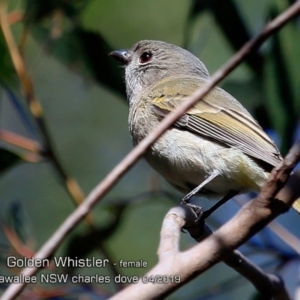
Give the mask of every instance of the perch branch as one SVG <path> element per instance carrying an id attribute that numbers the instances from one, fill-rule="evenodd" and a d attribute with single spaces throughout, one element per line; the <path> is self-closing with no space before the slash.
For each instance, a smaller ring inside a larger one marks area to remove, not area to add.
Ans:
<path id="1" fill-rule="evenodd" d="M 86 199 L 61 225 L 41 248 L 34 257 L 43 259 L 51 256 L 71 230 L 87 215 L 92 208 L 120 179 L 138 160 L 144 153 L 175 121 L 203 97 L 227 75 L 244 60 L 247 55 L 252 51 L 258 48 L 269 36 L 277 31 L 300 12 L 300 1 L 297 1 L 275 19 L 266 25 L 260 34 L 255 38 L 247 43 L 221 68 L 212 76 L 202 88 L 198 90 L 192 95 L 179 107 L 173 112 L 163 119 L 159 126 L 137 145 L 91 192 Z M 2 296 L 2 300 L 14 299 L 20 293 L 24 287 L 26 283 L 16 283 L 9 286 Z M 22 271 L 22 274 L 31 276 L 37 272 L 39 268 L 27 268 Z M 214 235 L 214 246 L 218 245 L 216 238 L 219 235 Z M 225 234 L 229 234 L 226 226 L 225 228 Z M 202 242 L 198 247 L 203 245 Z"/>
<path id="2" fill-rule="evenodd" d="M 291 171 L 300 159 L 300 141 L 292 147 L 292 148 L 280 166 L 273 169 L 260 194 L 250 202 L 243 206 L 235 216 L 213 234 L 209 236 L 203 241 L 187 251 L 178 252 L 179 233 L 183 226 L 189 227 L 185 223 L 185 214 L 177 207 L 169 212 L 164 220 L 161 232 L 161 238 L 158 252 L 159 258 L 159 263 L 135 284 L 130 286 L 113 296 L 111 300 L 129 299 L 134 300 L 163 299 L 181 286 L 207 270 L 222 260 L 246 277 L 254 284 L 257 289 L 265 295 L 272 296 L 276 300 L 286 300 L 290 299 L 281 281 L 275 276 L 263 273 L 260 269 L 249 264 L 244 260 L 240 263 L 236 261 L 238 253 L 232 252 L 259 231 L 280 214 L 285 213 L 293 203 L 300 195 L 299 181 L 300 177 L 300 169 L 289 178 Z M 162 274 L 169 280 L 163 284 L 145 283 L 145 278 L 157 278 Z M 174 280 L 175 276 L 180 276 L 180 282 Z M 286 186 L 282 188 L 286 181 Z"/>

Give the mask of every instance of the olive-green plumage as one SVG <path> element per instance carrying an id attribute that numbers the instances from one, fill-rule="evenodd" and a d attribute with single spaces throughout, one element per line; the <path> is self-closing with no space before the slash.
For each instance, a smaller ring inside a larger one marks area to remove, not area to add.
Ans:
<path id="1" fill-rule="evenodd" d="M 241 193 L 249 191 L 258 191 L 266 180 L 272 167 L 276 166 L 281 162 L 282 158 L 278 149 L 274 143 L 265 133 L 257 122 L 237 100 L 221 88 L 215 88 L 182 117 L 146 152 L 145 157 L 149 164 L 157 171 L 171 184 L 183 193 L 188 193 L 199 185 L 207 178 L 213 178 L 198 191 L 197 195 L 207 198 L 220 199 L 231 191 Z M 125 75 L 126 89 L 130 105 L 129 114 L 129 130 L 136 145 L 157 126 L 162 118 L 182 103 L 186 98 L 203 85 L 209 76 L 204 64 L 197 58 L 189 52 L 179 47 L 159 41 L 146 41 L 137 42 L 131 49 L 114 51 L 110 54 L 125 65 Z M 296 202 L 293 207 L 299 212 L 300 205 Z"/>

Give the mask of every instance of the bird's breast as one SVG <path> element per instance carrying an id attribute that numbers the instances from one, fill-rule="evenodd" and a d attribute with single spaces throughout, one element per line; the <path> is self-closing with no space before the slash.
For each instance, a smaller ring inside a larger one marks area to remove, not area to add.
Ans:
<path id="1" fill-rule="evenodd" d="M 266 175 L 262 169 L 249 157 L 240 150 L 235 148 L 226 147 L 188 131 L 171 127 L 149 148 L 145 154 L 145 158 L 150 165 L 159 173 L 172 185 L 182 192 L 187 193 L 204 181 L 211 173 L 217 170 L 220 175 L 211 182 L 205 186 L 204 192 L 199 194 L 206 197 L 208 193 L 214 198 L 219 198 L 225 195 L 231 190 L 235 190 L 243 192 L 253 190 L 258 190 L 265 180 Z M 153 111 L 150 105 L 145 102 L 130 108 L 129 119 L 129 129 L 135 145 L 137 144 L 159 125 L 160 121 Z"/>

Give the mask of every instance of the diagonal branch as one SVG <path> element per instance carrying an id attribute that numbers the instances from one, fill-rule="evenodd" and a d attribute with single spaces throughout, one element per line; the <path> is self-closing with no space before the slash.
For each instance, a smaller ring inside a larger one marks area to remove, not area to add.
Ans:
<path id="1" fill-rule="evenodd" d="M 0 140 L 2 140 L 10 144 L 21 148 L 32 152 L 38 154 L 42 155 L 43 154 L 43 150 L 41 146 L 38 142 L 35 141 L 17 134 L 6 130 L 1 129 L 0 132 Z"/>
<path id="2" fill-rule="evenodd" d="M 191 96 L 178 108 L 167 116 L 154 131 L 153 131 L 122 160 L 103 180 L 100 184 L 93 189 L 86 199 L 62 224 L 57 230 L 48 240 L 37 253 L 35 258 L 44 259 L 52 255 L 68 234 L 88 213 L 92 208 L 120 179 L 138 160 L 145 152 L 176 120 L 195 104 L 198 100 L 202 98 L 228 74 L 244 60 L 247 55 L 257 48 L 271 35 L 277 31 L 300 12 L 300 1 L 296 1 L 293 5 L 264 27 L 263 31 L 255 38 L 246 44 L 221 68 L 212 76 L 202 88 L 198 90 Z M 19 283 L 17 284 L 11 284 L 2 296 L 2 300 L 7 300 L 15 298 L 21 291 L 25 287 L 25 283 Z M 31 276 L 37 272 L 39 268 L 27 268 L 22 271 L 23 275 Z M 224 225 L 226 236 L 230 234 Z M 240 241 L 244 242 L 246 238 Z M 203 244 L 202 242 L 198 247 Z"/>
<path id="3" fill-rule="evenodd" d="M 159 263 L 135 284 L 130 286 L 113 296 L 110 300 L 120 300 L 125 299 L 138 300 L 163 299 L 178 288 L 204 272 L 222 260 L 251 281 L 256 288 L 268 299 L 272 296 L 276 300 L 290 300 L 282 282 L 274 275 L 264 273 L 258 268 L 252 265 L 243 258 L 238 258 L 239 254 L 234 250 L 263 228 L 280 214 L 285 213 L 293 203 L 300 195 L 299 181 L 300 177 L 300 169 L 289 178 L 292 169 L 300 161 L 300 141 L 291 150 L 280 166 L 274 169 L 257 198 L 243 206 L 239 212 L 229 221 L 214 233 L 192 248 L 184 252 L 178 252 L 179 237 L 182 227 L 190 224 L 185 223 L 192 218 L 177 207 L 171 209 L 165 218 L 162 226 L 160 243 L 158 251 Z M 164 284 L 153 284 L 161 277 L 165 278 Z M 241 259 L 240 263 L 234 260 Z M 150 280 L 146 285 L 146 279 Z M 286 186 L 282 188 L 286 181 Z"/>

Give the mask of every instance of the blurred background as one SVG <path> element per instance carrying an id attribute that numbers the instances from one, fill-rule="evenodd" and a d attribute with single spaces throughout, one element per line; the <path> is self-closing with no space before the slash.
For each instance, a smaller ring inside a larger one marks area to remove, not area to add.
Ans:
<path id="1" fill-rule="evenodd" d="M 127 126 L 128 105 L 126 100 L 122 69 L 108 54 L 111 50 L 130 47 L 141 39 L 162 40 L 188 49 L 204 62 L 211 74 L 230 58 L 247 40 L 259 33 L 266 22 L 276 16 L 295 1 L 289 0 L 193 0 L 154 0 L 150 1 L 124 0 L 9 0 L 1 2 L 1 14 L 6 17 L 7 29 L 3 26 L 0 37 L 0 275 L 17 275 L 21 269 L 6 267 L 6 256 L 31 257 L 81 201 L 132 148 Z M 82 258 L 106 258 L 115 263 L 103 268 L 51 268 L 41 272 L 62 274 L 107 275 L 112 277 L 118 274 L 129 276 L 145 274 L 157 261 L 156 253 L 162 219 L 171 206 L 177 204 L 181 196 L 163 181 L 144 161 L 139 161 L 93 210 L 87 221 L 81 223 L 65 240 L 55 255 Z M 280 148 L 283 156 L 300 136 L 299 122 L 300 100 L 300 18 L 293 20 L 270 39 L 222 82 L 221 86 L 239 100 L 255 117 Z M 279 217 L 272 229 L 266 228 L 239 250 L 268 272 L 277 272 L 284 280 L 290 293 L 294 296 L 299 270 L 299 258 L 297 252 L 281 240 L 292 234 L 299 238 L 300 217 L 292 210 Z M 173 294 L 167 299 L 260 299 L 251 284 L 226 266 L 220 263 Z M 19 299 L 105 299 L 122 287 L 114 284 L 41 284 L 28 287 Z M 215 230 L 235 214 L 240 207 L 237 202 L 231 201 L 218 210 L 207 222 Z M 26 78 L 20 81 L 12 62 L 11 53 L 13 46 L 7 44 L 7 30 L 12 37 L 24 60 Z M 147 268 L 119 268 L 118 260 L 147 262 Z M 181 234 L 182 250 L 196 243 L 186 234 Z M 250 199 L 253 195 L 238 196 L 239 201 Z M 207 208 L 212 204 L 206 201 L 200 204 Z M 8 286 L 0 282 L 0 292 Z M 38 108 L 39 101 L 43 114 Z"/>

